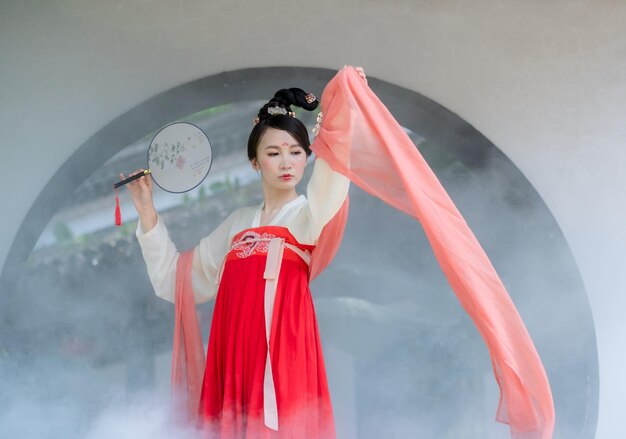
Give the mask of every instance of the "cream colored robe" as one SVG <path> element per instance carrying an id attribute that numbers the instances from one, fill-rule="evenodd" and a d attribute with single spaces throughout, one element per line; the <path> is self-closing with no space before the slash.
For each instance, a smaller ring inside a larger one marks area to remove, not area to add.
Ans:
<path id="1" fill-rule="evenodd" d="M 324 226 L 337 212 L 346 198 L 349 187 L 349 180 L 341 174 L 334 172 L 324 160 L 317 158 L 314 163 L 314 169 L 307 187 L 307 196 L 301 195 L 284 206 L 269 225 L 286 227 L 301 244 L 315 245 Z M 210 234 L 201 240 L 194 252 L 192 275 L 192 284 L 196 303 L 208 301 L 217 294 L 217 285 L 215 280 L 224 257 L 229 250 L 232 239 L 236 234 L 248 228 L 259 227 L 261 214 L 264 202 L 257 206 L 239 208 L 232 213 Z M 147 232 L 143 230 L 139 221 L 136 233 L 148 271 L 149 278 L 154 288 L 156 295 L 173 303 L 175 283 L 176 269 L 179 253 L 169 236 L 165 225 L 160 217 L 155 227 Z"/>

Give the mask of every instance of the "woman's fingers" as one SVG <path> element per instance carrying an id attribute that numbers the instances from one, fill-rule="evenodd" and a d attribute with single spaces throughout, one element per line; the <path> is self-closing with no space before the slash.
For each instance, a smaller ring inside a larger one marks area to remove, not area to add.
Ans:
<path id="1" fill-rule="evenodd" d="M 152 178 L 148 175 L 146 175 L 143 179 L 147 187 L 152 191 L 153 185 Z"/>
<path id="2" fill-rule="evenodd" d="M 147 213 L 151 215 L 155 210 L 153 202 L 152 183 L 150 178 L 147 179 L 143 169 L 139 169 L 129 174 L 128 177 L 140 175 L 140 176 L 126 185 L 127 188 L 131 196 L 135 208 L 139 214 L 140 218 Z M 123 180 L 126 178 L 123 173 L 120 173 L 120 179 Z"/>
<path id="3" fill-rule="evenodd" d="M 151 182 L 142 175 L 141 177 L 126 184 L 127 188 L 133 197 L 133 198 L 145 196 L 144 194 L 152 192 L 152 187 Z M 143 169 L 139 169 L 129 174 L 128 177 L 136 176 L 136 175 L 145 173 Z M 127 177 L 122 173 L 120 173 L 120 179 L 123 180 Z"/>
<path id="4" fill-rule="evenodd" d="M 355 69 L 361 77 L 365 80 L 365 81 L 367 85 L 367 78 L 364 71 L 363 67 L 356 67 Z"/>

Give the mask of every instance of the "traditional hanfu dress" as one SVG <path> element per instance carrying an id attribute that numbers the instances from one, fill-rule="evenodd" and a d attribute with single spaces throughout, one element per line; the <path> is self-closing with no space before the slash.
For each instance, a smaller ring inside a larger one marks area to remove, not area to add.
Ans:
<path id="1" fill-rule="evenodd" d="M 496 419 L 510 425 L 511 435 L 517 439 L 551 439 L 554 426 L 554 406 L 548 380 L 540 358 L 520 316 L 490 261 L 460 213 L 409 137 L 355 69 L 347 66 L 336 74 L 326 87 L 321 99 L 323 120 L 311 148 L 317 157 L 315 173 L 329 176 L 328 186 L 312 180 L 312 187 L 328 188 L 310 191 L 307 208 L 296 203 L 279 216 L 272 225 L 284 228 L 279 238 L 305 252 L 313 244 L 310 272 L 317 274 L 335 252 L 329 237 L 341 238 L 348 203 L 343 203 L 347 184 L 339 174 L 346 177 L 366 192 L 418 220 L 449 283 L 464 309 L 473 320 L 489 351 L 500 393 Z M 239 261 L 233 251 L 253 254 L 255 245 L 245 242 L 245 233 L 278 233 L 278 229 L 258 229 L 257 210 L 239 210 L 195 250 L 193 262 L 185 255 L 175 276 L 176 252 L 160 222 L 155 229 L 153 239 L 139 236 L 157 294 L 172 300 L 176 276 L 176 319 L 173 380 L 183 392 L 192 393 L 196 390 L 202 354 L 192 304 L 185 300 L 190 282 L 198 299 L 214 294 L 210 280 L 217 278 L 222 257 L 228 252 L 233 269 L 225 268 L 222 282 L 256 296 L 261 288 L 239 279 L 233 262 L 245 264 L 245 272 L 259 276 L 261 260 Z M 243 434 L 247 427 L 240 414 L 258 413 L 259 407 L 258 387 L 261 354 L 252 352 L 249 339 L 243 352 L 223 342 L 235 343 L 243 339 L 240 333 L 214 336 L 220 329 L 260 331 L 261 323 L 224 321 L 232 310 L 242 316 L 253 315 L 249 310 L 236 308 L 244 302 L 233 297 L 216 305 L 217 321 L 212 331 L 207 368 L 216 371 L 206 385 L 224 385 L 221 396 L 203 394 L 202 413 L 210 418 L 221 412 L 223 432 Z M 319 350 L 316 328 L 308 332 L 312 338 L 282 332 L 316 327 L 314 323 L 291 324 L 305 314 L 305 321 L 313 315 L 308 304 L 295 300 L 286 284 L 303 288 L 297 271 L 304 268 L 297 255 L 285 249 L 280 247 L 291 259 L 280 271 L 273 310 L 265 312 L 265 322 L 272 322 L 266 333 L 271 359 L 265 370 L 273 369 L 274 394 L 266 374 L 263 383 L 263 413 L 265 425 L 281 434 L 283 412 L 289 426 L 293 408 L 298 408 L 303 394 L 291 395 L 284 390 L 292 383 L 290 364 L 294 359 L 283 355 L 285 345 L 301 356 L 300 343 Z M 327 421 L 326 390 L 309 393 L 314 383 L 325 388 L 325 380 L 320 371 L 321 355 L 309 353 L 307 358 L 317 358 L 314 366 L 305 368 L 307 384 L 299 383 L 297 388 L 318 401 L 318 408 L 303 421 L 311 433 L 298 431 L 293 437 L 314 437 L 331 423 Z M 243 362 L 250 366 L 248 377 L 225 376 Z M 266 265 L 263 281 L 257 277 L 264 288 L 276 275 L 275 265 Z M 236 234 L 238 242 L 239 250 L 227 248 Z M 262 337 L 256 334 L 254 348 L 260 349 Z M 277 398 L 277 418 L 272 405 L 272 394 Z M 245 401 L 238 410 L 232 400 Z M 185 280 L 191 266 L 192 280 Z M 154 247 L 154 256 L 145 255 Z M 314 428 L 315 419 L 323 419 Z"/>
<path id="2" fill-rule="evenodd" d="M 302 195 L 283 206 L 269 225 L 260 225 L 262 205 L 238 209 L 196 247 L 192 262 L 192 283 L 196 303 L 216 296 L 199 407 L 199 421 L 210 437 L 235 438 L 335 438 L 333 415 L 320 340 L 309 283 L 311 253 L 324 226 L 338 211 L 347 197 L 349 180 L 331 169 L 322 159 L 317 159 L 307 190 L 308 198 Z M 148 273 L 157 295 L 169 301 L 174 301 L 176 267 L 180 256 L 169 238 L 161 219 L 152 230 L 145 232 L 139 227 L 137 234 L 148 268 Z"/>

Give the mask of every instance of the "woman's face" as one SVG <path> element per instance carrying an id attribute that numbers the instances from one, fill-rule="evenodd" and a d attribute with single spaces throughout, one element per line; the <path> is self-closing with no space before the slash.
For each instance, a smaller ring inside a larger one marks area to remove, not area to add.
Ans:
<path id="1" fill-rule="evenodd" d="M 269 127 L 262 136 L 257 147 L 256 154 L 256 158 L 251 160 L 251 164 L 256 170 L 260 170 L 264 184 L 274 189 L 283 190 L 293 190 L 302 177 L 307 163 L 307 156 L 303 147 L 286 131 L 281 130 Z"/>

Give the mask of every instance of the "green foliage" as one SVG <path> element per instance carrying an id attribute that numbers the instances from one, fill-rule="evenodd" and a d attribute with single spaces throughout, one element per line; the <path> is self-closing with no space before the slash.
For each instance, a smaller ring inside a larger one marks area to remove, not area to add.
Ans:
<path id="1" fill-rule="evenodd" d="M 201 120 L 213 115 L 215 115 L 226 111 L 232 108 L 233 104 L 218 105 L 220 106 L 211 107 L 193 114 L 184 119 L 189 120 Z"/>
<path id="2" fill-rule="evenodd" d="M 60 222 L 54 225 L 53 233 L 58 244 L 59 243 L 66 243 L 71 241 L 73 237 L 73 233 L 67 224 L 63 222 Z"/>
<path id="3" fill-rule="evenodd" d="M 121 236 L 128 236 L 134 234 L 136 229 L 137 229 L 137 221 L 132 221 L 130 222 L 126 222 L 120 226 L 118 227 L 118 231 Z"/>
<path id="4" fill-rule="evenodd" d="M 215 194 L 226 192 L 232 192 L 238 186 L 229 178 L 231 177 L 226 177 L 223 181 L 219 182 L 215 182 L 210 185 L 209 189 Z"/>
<path id="5" fill-rule="evenodd" d="M 89 236 L 84 234 L 73 237 L 75 238 L 72 240 L 79 245 L 86 245 L 89 241 Z"/>
<path id="6" fill-rule="evenodd" d="M 200 186 L 198 193 L 198 200 L 200 203 L 204 203 L 206 201 L 207 197 L 206 190 L 204 186 Z"/>

